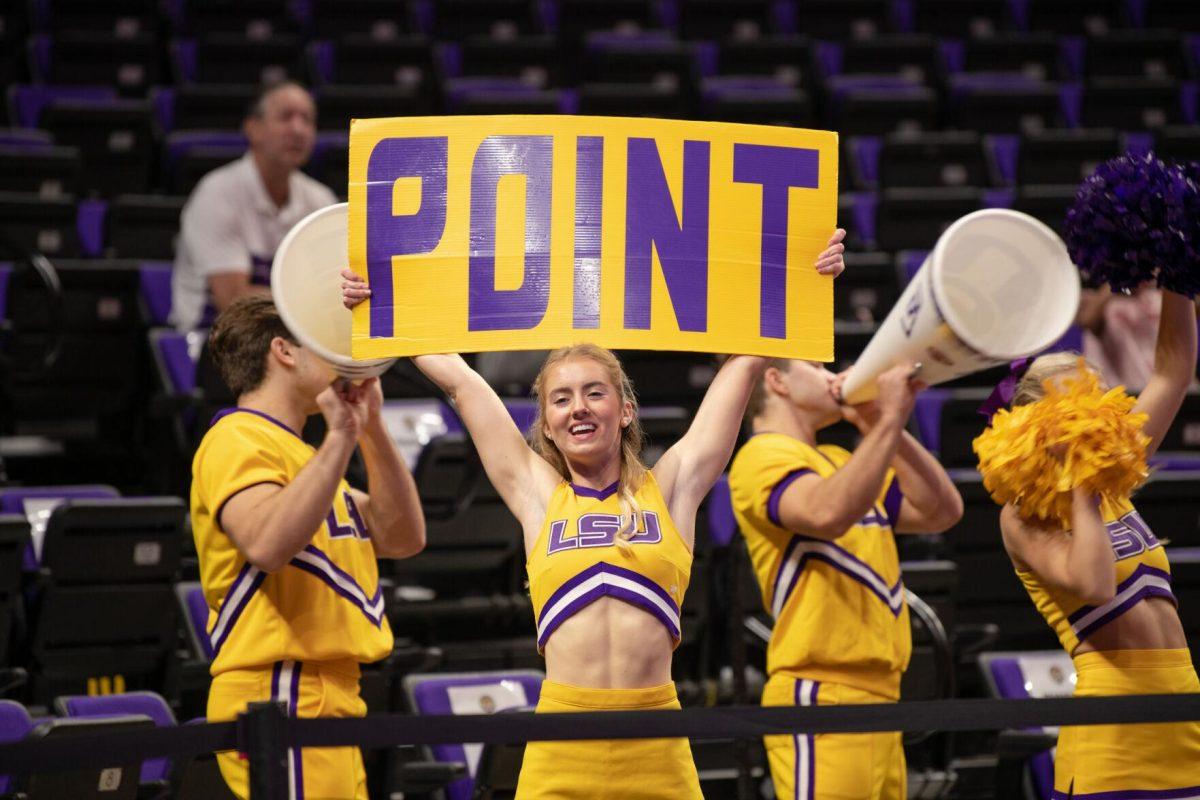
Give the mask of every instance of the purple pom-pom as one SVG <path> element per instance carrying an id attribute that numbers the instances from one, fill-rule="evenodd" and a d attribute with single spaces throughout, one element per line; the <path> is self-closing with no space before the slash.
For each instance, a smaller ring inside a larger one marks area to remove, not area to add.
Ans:
<path id="1" fill-rule="evenodd" d="M 1100 165 L 1080 187 L 1066 218 L 1065 239 L 1072 258 L 1086 280 L 1108 284 L 1116 291 L 1129 291 L 1146 282 L 1153 282 L 1165 289 L 1193 297 L 1200 290 L 1200 167 L 1168 165 L 1153 156 L 1128 154 Z"/>

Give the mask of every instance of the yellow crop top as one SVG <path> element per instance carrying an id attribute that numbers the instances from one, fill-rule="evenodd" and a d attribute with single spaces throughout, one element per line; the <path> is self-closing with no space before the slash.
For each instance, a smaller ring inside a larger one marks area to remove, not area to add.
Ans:
<path id="1" fill-rule="evenodd" d="M 654 476 L 648 472 L 644 483 L 634 496 L 639 508 L 637 531 L 624 546 L 615 543 L 621 524 L 617 483 L 598 491 L 563 481 L 551 496 L 545 523 L 527 561 L 531 598 L 536 622 L 539 653 L 558 626 L 579 611 L 605 595 L 637 606 L 658 619 L 671 634 L 677 645 L 680 638 L 680 609 L 690 576 L 692 554 L 674 526 Z"/>
<path id="2" fill-rule="evenodd" d="M 1067 593 L 1044 585 L 1033 572 L 1017 570 L 1018 575 L 1038 610 L 1054 630 L 1065 650 L 1070 654 L 1090 635 L 1147 597 L 1164 597 L 1177 604 L 1171 585 L 1170 567 L 1165 550 L 1128 499 L 1112 501 L 1105 499 L 1101 504 L 1101 511 L 1112 546 L 1115 561 L 1116 593 L 1109 602 L 1094 607 Z"/>

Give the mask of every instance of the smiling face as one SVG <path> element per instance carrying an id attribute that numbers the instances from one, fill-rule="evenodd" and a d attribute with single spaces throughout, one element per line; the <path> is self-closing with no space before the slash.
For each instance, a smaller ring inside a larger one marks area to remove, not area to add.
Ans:
<path id="1" fill-rule="evenodd" d="M 543 432 L 570 464 L 597 464 L 620 457 L 622 429 L 630 424 L 633 414 L 633 405 L 623 398 L 604 365 L 588 357 L 570 357 L 550 367 L 545 377 L 543 395 L 540 399 L 543 404 Z"/>

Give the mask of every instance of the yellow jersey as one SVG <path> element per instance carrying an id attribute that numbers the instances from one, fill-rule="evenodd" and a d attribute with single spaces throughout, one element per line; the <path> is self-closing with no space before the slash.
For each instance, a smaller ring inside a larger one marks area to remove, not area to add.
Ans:
<path id="1" fill-rule="evenodd" d="M 779 506 L 784 490 L 794 481 L 807 473 L 829 478 L 850 459 L 850 452 L 827 444 L 815 448 L 784 434 L 763 433 L 753 436 L 735 456 L 728 476 L 735 516 L 746 541 L 765 607 L 776 620 L 767 653 L 768 672 L 842 684 L 887 697 L 898 698 L 900 679 L 911 655 L 911 633 L 894 534 L 894 525 L 903 497 L 892 470 L 887 471 L 876 501 L 866 515 L 833 542 L 790 532 L 780 523 Z"/>
<path id="2" fill-rule="evenodd" d="M 1098 606 L 1092 606 L 1066 592 L 1045 586 L 1033 572 L 1017 570 L 1017 574 L 1039 611 L 1054 630 L 1067 653 L 1073 655 L 1081 641 L 1147 597 L 1163 597 L 1178 605 L 1172 590 L 1169 562 L 1164 548 L 1128 499 L 1113 500 L 1106 498 L 1101 501 L 1101 512 L 1113 550 L 1116 591 L 1112 600 Z"/>
<path id="3" fill-rule="evenodd" d="M 677 646 L 680 639 L 680 608 L 689 582 L 692 554 L 675 527 L 653 474 L 647 471 L 644 483 L 633 496 L 638 506 L 636 531 L 623 545 L 616 542 L 617 533 L 623 529 L 617 482 L 599 491 L 565 481 L 558 485 L 551 496 L 545 522 L 526 563 L 536 627 L 539 653 L 555 630 L 574 614 L 605 595 L 632 604 L 657 618 L 671 634 Z"/>
<path id="4" fill-rule="evenodd" d="M 328 514 L 307 545 L 285 566 L 272 574 L 251 565 L 220 526 L 220 512 L 225 502 L 244 489 L 263 483 L 289 484 L 316 452 L 282 422 L 252 409 L 233 408 L 218 413 L 194 456 L 190 507 L 203 588 L 209 610 L 207 630 L 215 653 L 211 668 L 213 676 L 229 670 L 269 666 L 280 661 L 328 661 L 350 659 L 363 663 L 379 660 L 392 651 L 393 639 L 386 616 L 374 549 L 366 526 L 343 479 Z"/>

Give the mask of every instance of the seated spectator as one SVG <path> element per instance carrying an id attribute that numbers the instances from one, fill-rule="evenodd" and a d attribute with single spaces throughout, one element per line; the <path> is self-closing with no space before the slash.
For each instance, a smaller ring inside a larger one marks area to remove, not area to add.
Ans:
<path id="1" fill-rule="evenodd" d="M 313 211 L 338 201 L 328 188 L 300 171 L 312 155 L 316 134 L 316 108 L 309 91 L 295 82 L 283 82 L 266 87 L 248 110 L 243 126 L 250 148 L 242 158 L 215 170 L 201 180 L 184 206 L 172 282 L 172 322 L 183 333 L 204 326 L 239 297 L 253 293 L 266 294 L 274 252 L 292 226 Z"/>

